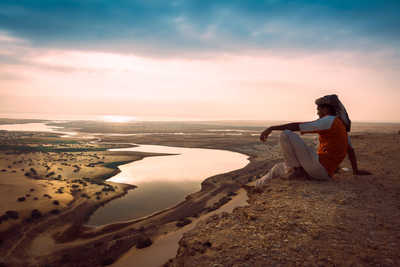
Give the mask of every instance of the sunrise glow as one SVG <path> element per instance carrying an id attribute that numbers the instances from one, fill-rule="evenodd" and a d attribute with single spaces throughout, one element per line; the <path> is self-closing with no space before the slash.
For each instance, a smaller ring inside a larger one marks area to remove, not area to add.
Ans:
<path id="1" fill-rule="evenodd" d="M 122 123 L 135 121 L 137 119 L 134 117 L 123 116 L 109 115 L 105 115 L 107 116 L 103 116 L 103 120 L 107 122 L 111 122 Z"/>
<path id="2" fill-rule="evenodd" d="M 0 113 L 41 113 L 100 116 L 104 114 L 142 118 L 176 118 L 180 120 L 219 119 L 240 120 L 303 120 L 315 117 L 314 100 L 322 95 L 336 93 L 346 105 L 354 121 L 400 121 L 397 99 L 400 99 L 399 50 L 397 34 L 390 35 L 392 13 L 387 13 L 388 19 L 380 21 L 375 27 L 385 28 L 386 36 L 380 31 L 368 28 L 371 20 L 358 16 L 356 4 L 347 3 L 359 24 L 340 21 L 341 12 L 337 11 L 335 5 L 326 3 L 325 9 L 311 4 L 300 10 L 276 1 L 260 4 L 250 4 L 242 9 L 228 2 L 219 4 L 212 9 L 206 5 L 204 10 L 211 9 L 214 13 L 204 13 L 204 18 L 193 16 L 195 11 L 179 1 L 171 5 L 159 2 L 150 7 L 144 2 L 139 5 L 144 11 L 160 5 L 165 11 L 156 15 L 151 12 L 145 22 L 136 19 L 134 14 L 123 12 L 115 1 L 108 10 L 115 8 L 116 16 L 109 21 L 101 20 L 97 13 L 105 12 L 94 7 L 71 7 L 86 20 L 73 21 L 62 16 L 56 18 L 47 13 L 60 8 L 56 3 L 50 4 L 46 10 L 36 16 L 57 21 L 63 27 L 55 29 L 50 22 L 46 33 L 33 19 L 29 25 L 24 22 L 35 17 L 35 10 L 31 11 L 32 18 L 20 19 L 18 24 L 11 24 L 4 20 L 0 22 Z M 268 15 L 276 9 L 277 13 L 296 14 L 292 21 Z M 390 5 L 371 4 L 371 16 L 375 16 L 374 10 L 390 10 Z M 325 18 L 323 23 L 308 13 L 319 8 Z M 124 17 L 127 27 L 116 29 L 119 22 L 120 16 Z M 5 16 L 16 21 L 20 14 L 11 12 Z M 368 109 L 360 99 L 368 99 Z M 266 13 L 261 17 L 253 16 L 259 12 Z M 162 31 L 154 31 L 163 28 L 167 33 L 168 39 Z M 92 21 L 93 29 L 89 28 L 87 21 Z"/>

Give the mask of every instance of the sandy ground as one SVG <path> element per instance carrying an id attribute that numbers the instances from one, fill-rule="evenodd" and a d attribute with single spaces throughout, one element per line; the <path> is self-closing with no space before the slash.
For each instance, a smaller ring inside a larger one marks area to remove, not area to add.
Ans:
<path id="1" fill-rule="evenodd" d="M 247 192 L 243 189 L 239 189 L 236 196 L 233 197 L 232 200 L 218 209 L 198 218 L 190 218 L 193 222 L 177 230 L 158 236 L 154 241 L 153 245 L 142 249 L 132 248 L 114 263 L 110 266 L 116 267 L 135 266 L 157 267 L 162 265 L 177 254 L 179 246 L 179 240 L 182 238 L 183 234 L 196 227 L 198 223 L 218 214 L 225 212 L 226 213 L 231 213 L 234 208 L 248 205 L 247 199 L 248 201 Z"/>
<path id="2" fill-rule="evenodd" d="M 0 137 L 0 203 L 0 258 L 12 266 L 36 264 L 36 260 L 29 260 L 25 264 L 25 260 L 51 252 L 56 242 L 54 235 L 59 234 L 59 239 L 66 239 L 73 229 L 80 227 L 88 217 L 96 208 L 113 199 L 123 195 L 135 186 L 103 181 L 119 172 L 118 164 L 135 161 L 154 154 L 129 152 L 116 152 L 104 151 L 108 148 L 125 147 L 129 145 L 96 144 L 90 140 L 70 139 L 66 140 L 47 133 L 13 133 L 1 132 Z M 23 262 L 19 262 L 21 254 L 25 256 Z M 65 231 L 64 235 L 60 234 L 60 229 Z M 40 151 L 31 150 L 33 148 Z"/>
<path id="3" fill-rule="evenodd" d="M 96 136 L 96 141 L 103 140 L 99 144 L 88 139 L 82 140 L 78 137 L 65 139 L 48 134 L 31 133 L 27 134 L 1 132 L 2 148 L 0 155 L 0 171 L 4 168 L 5 172 L 0 172 L 1 192 L 7 201 L 7 205 L 1 205 L 1 211 L 8 218 L 0 224 L 1 230 L 0 257 L 9 266 L 39 266 L 43 265 L 70 266 L 102 266 L 115 262 L 120 256 L 126 254 L 133 247 L 141 248 L 149 245 L 160 236 L 180 229 L 185 224 L 216 210 L 231 200 L 242 184 L 249 181 L 254 175 L 262 175 L 272 163 L 260 159 L 271 158 L 272 153 L 259 144 L 256 137 L 248 133 L 245 138 L 240 139 L 236 136 L 206 135 L 190 136 L 183 138 L 175 135 L 135 136 Z M 138 143 L 174 145 L 190 147 L 221 148 L 245 153 L 251 156 L 251 163 L 243 169 L 209 178 L 202 185 L 202 190 L 187 197 L 185 201 L 171 208 L 138 220 L 95 227 L 89 227 L 84 224 L 90 215 L 97 207 L 114 198 L 123 195 L 131 186 L 121 184 L 103 183 L 105 177 L 115 174 L 118 170 L 104 167 L 106 163 L 136 160 L 148 155 L 130 153 L 91 151 L 95 149 L 115 147 L 114 143 Z M 15 146 L 33 147 L 41 151 L 16 150 Z M 18 218 L 9 217 L 17 212 Z M 17 201 L 21 197 L 25 197 L 24 201 Z"/>
<path id="4" fill-rule="evenodd" d="M 360 168 L 373 172 L 371 176 L 354 176 L 349 172 L 338 173 L 331 182 L 320 182 L 296 179 L 292 180 L 275 179 L 260 190 L 249 189 L 249 206 L 235 209 L 233 213 L 211 217 L 186 234 L 180 241 L 180 247 L 176 257 L 164 266 L 177 266 L 400 266 L 400 174 L 400 134 L 360 134 L 353 137 L 353 144 L 358 155 Z M 352 168 L 346 160 L 341 167 Z"/>
<path id="5" fill-rule="evenodd" d="M 18 219 L 1 220 L 0 231 L 4 231 L 11 227 L 29 219 L 33 210 L 37 209 L 43 214 L 48 213 L 54 209 L 62 210 L 72 203 L 72 201 L 83 197 L 89 200 L 103 200 L 123 192 L 126 186 L 119 186 L 113 183 L 99 184 L 94 183 L 94 181 L 103 181 L 102 177 L 110 176 L 118 172 L 118 170 L 104 167 L 103 164 L 122 161 L 131 161 L 143 158 L 138 156 L 114 152 L 97 151 L 95 152 L 64 152 L 60 153 L 50 152 L 17 153 L 7 152 L 0 155 L 0 171 L 1 179 L 0 196 L 2 205 L 0 207 L 0 214 L 3 215 L 9 210 L 19 212 Z M 109 188 L 111 191 L 102 191 L 103 188 Z"/>
<path id="6" fill-rule="evenodd" d="M 0 132 L 1 147 L 0 156 L 0 199 L 8 205 L 0 205 L 0 216 L 7 214 L 7 220 L 3 219 L 0 225 L 0 264 L 7 266 L 103 266 L 113 264 L 120 266 L 127 259 L 134 260 L 136 255 L 158 255 L 157 248 L 163 246 L 173 247 L 184 232 L 193 229 L 181 240 L 177 257 L 168 263 L 173 266 L 218 266 L 220 252 L 208 256 L 207 251 L 214 249 L 214 242 L 203 240 L 204 236 L 219 238 L 221 234 L 225 237 L 232 236 L 232 245 L 221 246 L 226 256 L 235 254 L 233 258 L 239 257 L 238 266 L 264 266 L 265 259 L 252 262 L 235 248 L 246 246 L 253 247 L 252 243 L 246 243 L 252 234 L 247 227 L 254 226 L 261 241 L 273 228 L 278 237 L 284 235 L 282 226 L 285 222 L 274 224 L 270 221 L 258 219 L 269 214 L 292 218 L 292 213 L 284 213 L 285 209 L 302 211 L 300 217 L 312 224 L 314 207 L 300 201 L 304 194 L 310 194 L 310 203 L 315 203 L 314 199 L 328 199 L 330 204 L 318 206 L 317 211 L 332 209 L 336 211 L 343 207 L 343 203 L 357 199 L 367 206 L 377 198 L 382 199 L 380 209 L 389 202 L 386 194 L 381 198 L 382 191 L 371 193 L 369 201 L 357 198 L 359 180 L 346 173 L 341 173 L 335 181 L 323 184 L 306 181 L 275 181 L 262 193 L 249 191 L 250 207 L 234 209 L 233 214 L 211 215 L 225 205 L 234 205 L 236 192 L 244 185 L 266 173 L 271 166 L 281 158 L 277 135 L 273 135 L 267 145 L 261 144 L 252 132 L 228 135 L 218 133 L 210 134 L 170 135 L 96 136 L 96 140 L 68 138 L 69 142 L 60 142 L 60 137 L 37 133 L 25 134 Z M 97 227 L 89 227 L 84 224 L 92 212 L 101 205 L 123 194 L 133 186 L 104 182 L 104 178 L 119 172 L 114 163 L 110 169 L 106 164 L 137 160 L 150 155 L 102 151 L 97 149 L 116 147 L 116 143 L 135 143 L 225 149 L 249 155 L 250 163 L 242 169 L 208 178 L 203 182 L 201 191 L 192 194 L 176 206 L 141 219 Z M 399 146 L 398 135 L 357 133 L 353 140 L 362 166 L 375 174 L 365 179 L 372 186 L 364 188 L 382 188 L 374 182 L 390 179 L 393 190 L 397 190 L 398 162 L 387 156 L 384 149 L 390 149 L 395 156 Z M 222 220 L 230 220 L 232 228 L 239 223 L 245 231 L 243 236 L 235 236 L 235 229 L 219 233 L 220 226 L 206 227 Z M 331 224 L 342 227 L 342 219 L 349 223 L 353 217 L 347 216 L 331 217 Z M 387 211 L 394 216 L 383 219 L 393 226 L 397 223 L 398 208 Z M 16 146 L 40 147 L 39 151 L 14 150 Z M 191 246 L 198 246 L 197 239 L 203 241 L 200 255 Z M 288 255 L 289 251 L 277 250 L 275 255 Z M 246 215 L 240 215 L 241 220 L 231 219 L 244 210 Z M 359 220 L 364 221 L 362 214 L 353 213 Z M 164 260 L 174 255 L 162 253 Z M 307 138 L 310 144 L 315 143 L 315 138 Z M 325 218 L 327 214 L 319 214 L 319 220 Z M 290 195 L 291 202 L 281 196 Z M 25 197 L 25 201 L 17 201 L 21 197 Z M 257 210 L 261 202 L 264 207 Z M 396 259 L 387 257 L 395 263 Z M 180 125 L 173 125 L 175 130 Z M 40 215 L 33 210 L 40 210 Z M 269 207 L 270 202 L 275 204 Z"/>

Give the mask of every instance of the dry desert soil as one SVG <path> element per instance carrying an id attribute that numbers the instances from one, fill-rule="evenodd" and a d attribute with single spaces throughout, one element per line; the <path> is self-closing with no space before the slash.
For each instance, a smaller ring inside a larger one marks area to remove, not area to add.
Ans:
<path id="1" fill-rule="evenodd" d="M 175 242 L 166 245 L 178 247 L 177 252 L 163 256 L 161 265 L 170 266 L 400 266 L 400 236 L 400 137 L 398 124 L 385 128 L 362 124 L 352 135 L 352 142 L 357 154 L 360 168 L 373 172 L 368 176 L 354 176 L 350 171 L 340 171 L 331 181 L 325 182 L 297 179 L 275 179 L 259 190 L 252 187 L 253 181 L 266 173 L 273 164 L 281 160 L 277 134 L 273 135 L 266 145 L 259 142 L 257 134 L 264 128 L 259 125 L 234 126 L 249 132 L 224 131 L 235 127 L 228 123 L 217 125 L 202 125 L 162 124 L 162 134 L 158 124 L 122 126 L 87 123 L 80 130 L 86 134 L 91 132 L 128 133 L 147 130 L 158 134 L 125 136 L 101 135 L 86 139 L 78 137 L 66 138 L 50 133 L 0 131 L 0 262 L 0 266 L 127 266 L 141 266 L 135 257 L 144 251 L 153 258 L 162 257 L 156 249 L 163 237 L 177 233 Z M 173 207 L 141 219 L 95 227 L 85 225 L 89 217 L 97 208 L 135 188 L 134 186 L 105 181 L 120 171 L 117 166 L 157 154 L 133 152 L 109 152 L 108 148 L 125 147 L 132 143 L 224 149 L 249 155 L 249 164 L 241 169 L 207 178 L 201 185 L 201 190 L 190 195 L 182 202 Z M 65 127 L 76 129 L 78 123 L 65 123 Z M 188 135 L 169 134 L 187 129 Z M 341 167 L 352 169 L 346 159 Z M 209 129 L 223 130 L 223 134 L 219 131 L 203 133 Z M 315 140 L 309 137 L 306 141 L 312 144 Z M 242 203 L 234 209 L 236 201 Z"/>

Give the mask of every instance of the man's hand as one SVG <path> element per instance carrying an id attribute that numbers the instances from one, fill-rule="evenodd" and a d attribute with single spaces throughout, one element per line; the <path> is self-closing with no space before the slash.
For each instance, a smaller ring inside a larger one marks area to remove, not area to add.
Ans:
<path id="1" fill-rule="evenodd" d="M 269 135 L 271 134 L 272 130 L 269 128 L 268 128 L 262 132 L 260 136 L 260 140 L 263 142 L 265 142 Z"/>
<path id="2" fill-rule="evenodd" d="M 353 170 L 353 175 L 371 175 L 372 173 L 368 171 L 364 170 L 355 170 L 354 172 Z"/>

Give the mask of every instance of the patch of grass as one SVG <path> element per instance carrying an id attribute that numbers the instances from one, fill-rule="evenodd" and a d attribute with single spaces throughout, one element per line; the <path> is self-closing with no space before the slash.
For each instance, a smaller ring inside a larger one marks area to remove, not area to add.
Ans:
<path id="1" fill-rule="evenodd" d="M 55 144 L 78 144 L 78 141 L 74 140 L 69 140 L 45 139 L 37 139 L 32 138 L 32 139 L 27 138 L 25 139 L 20 139 L 18 140 L 19 142 L 24 144 L 29 143 L 38 143 Z"/>

